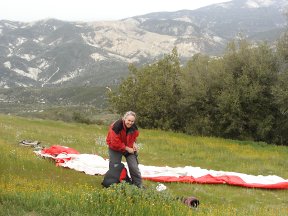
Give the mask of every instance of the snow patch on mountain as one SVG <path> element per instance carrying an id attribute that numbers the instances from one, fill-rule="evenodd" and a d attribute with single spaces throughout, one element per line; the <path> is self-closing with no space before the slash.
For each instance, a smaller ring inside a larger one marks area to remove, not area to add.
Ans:
<path id="1" fill-rule="evenodd" d="M 22 70 L 15 68 L 12 69 L 12 70 L 20 75 L 33 79 L 35 79 L 32 74 L 30 74 Z"/>
<path id="2" fill-rule="evenodd" d="M 11 70 L 12 71 L 13 71 L 20 75 L 27 77 L 31 79 L 36 80 L 38 79 L 38 73 L 39 75 L 42 71 L 38 68 L 36 68 L 28 67 L 28 72 L 26 72 L 17 68 L 13 68 L 10 61 L 6 61 L 5 63 L 4 61 L 4 67 L 5 67 Z"/>
<path id="3" fill-rule="evenodd" d="M 38 37 L 38 39 L 33 39 L 33 42 L 38 43 L 44 40 L 44 37 L 40 36 L 42 37 Z"/>
<path id="4" fill-rule="evenodd" d="M 49 43 L 49 46 L 56 46 L 62 43 L 62 38 L 57 38 L 59 39 L 52 41 L 54 42 Z"/>
<path id="5" fill-rule="evenodd" d="M 189 22 L 187 23 L 192 23 L 191 18 L 190 18 L 186 16 L 185 16 L 183 17 L 182 17 L 174 19 L 174 20 L 178 21 Z"/>
<path id="6" fill-rule="evenodd" d="M 112 53 L 108 53 L 109 56 L 114 58 L 117 59 L 122 60 L 120 61 L 125 61 L 129 63 L 132 63 L 140 61 L 137 59 L 139 58 L 126 58 L 120 55 L 114 54 Z"/>
<path id="7" fill-rule="evenodd" d="M 220 43 L 224 43 L 226 41 L 222 38 L 217 36 L 213 36 L 213 40 L 216 42 Z"/>
<path id="8" fill-rule="evenodd" d="M 21 38 L 17 38 L 16 46 L 20 46 L 21 45 L 27 41 L 27 39 L 23 37 L 19 37 Z"/>
<path id="9" fill-rule="evenodd" d="M 49 67 L 49 65 L 48 61 L 45 60 L 45 59 L 41 59 L 38 61 L 39 67 L 40 68 L 43 70 Z"/>
<path id="10" fill-rule="evenodd" d="M 98 53 L 92 53 L 90 56 L 93 60 L 98 61 L 102 61 L 107 59 L 107 58 L 103 56 Z"/>
<path id="11" fill-rule="evenodd" d="M 11 69 L 11 65 L 10 61 L 6 61 L 8 62 L 4 62 L 4 66 L 9 69 Z"/>
<path id="12" fill-rule="evenodd" d="M 36 80 L 38 79 L 38 74 L 42 72 L 41 70 L 37 68 L 33 68 L 29 67 L 28 69 L 28 73 L 24 71 L 17 68 L 12 68 L 11 70 L 19 74 L 20 75 L 27 77 L 31 79 Z"/>
<path id="13" fill-rule="evenodd" d="M 246 4 L 248 7 L 249 8 L 257 8 L 264 7 L 268 7 L 274 4 L 274 1 L 272 0 L 248 0 L 246 3 Z"/>
<path id="14" fill-rule="evenodd" d="M 229 2 L 221 3 L 220 3 L 214 6 L 221 7 L 227 9 L 231 8 L 232 4 L 233 6 L 232 1 L 227 1 Z"/>
<path id="15" fill-rule="evenodd" d="M 83 70 L 84 69 L 78 69 L 76 70 L 75 70 L 71 72 L 67 75 L 65 75 L 60 79 L 56 81 L 52 82 L 52 84 L 60 84 L 64 82 L 68 81 L 77 77 Z"/>
<path id="16" fill-rule="evenodd" d="M 18 27 L 19 26 L 15 25 L 5 22 L 7 23 L 4 23 L 5 26 L 11 29 L 17 29 Z"/>
<path id="17" fill-rule="evenodd" d="M 94 47 L 99 48 L 99 45 L 95 44 L 95 42 L 90 34 L 86 35 L 83 33 L 81 33 L 81 36 L 83 40 L 84 40 L 87 45 Z"/>
<path id="18" fill-rule="evenodd" d="M 34 80 L 38 80 L 38 75 L 43 71 L 38 68 L 34 68 L 30 67 L 28 69 L 30 75 L 31 73 L 31 77 L 32 76 Z"/>
<path id="19" fill-rule="evenodd" d="M 8 46 L 9 54 L 8 53 L 7 57 L 11 57 L 13 54 L 13 49 L 9 47 Z"/>
<path id="20" fill-rule="evenodd" d="M 1 81 L 0 82 L 0 87 L 7 89 L 10 87 L 5 83 L 6 82 Z M 3 97 L 2 99 L 1 97 L 2 101 L 4 101 Z"/>
<path id="21" fill-rule="evenodd" d="M 16 55 L 19 57 L 28 61 L 30 61 L 36 58 L 36 56 L 35 55 L 27 54 L 22 54 L 20 55 Z"/>
<path id="22" fill-rule="evenodd" d="M 26 87 L 33 86 L 31 84 L 29 85 L 23 83 L 15 82 L 16 85 L 20 87 Z"/>

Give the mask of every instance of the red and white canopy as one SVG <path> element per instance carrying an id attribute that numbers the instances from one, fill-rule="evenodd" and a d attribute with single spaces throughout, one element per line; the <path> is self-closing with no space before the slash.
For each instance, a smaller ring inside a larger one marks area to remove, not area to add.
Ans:
<path id="1" fill-rule="evenodd" d="M 288 180 L 275 175 L 270 175 L 266 176 L 260 175 L 256 176 L 242 173 L 222 171 L 209 170 L 198 167 L 187 166 L 183 167 L 171 167 L 167 166 L 163 167 L 151 166 L 147 166 L 140 164 L 139 166 L 143 179 L 159 182 L 177 182 L 190 183 L 213 184 L 226 184 L 254 188 L 277 189 L 288 189 Z M 82 154 L 71 148 L 56 145 L 40 151 L 35 151 L 36 154 L 45 157 L 53 158 L 56 162 L 57 165 L 83 172 L 90 175 L 103 175 L 108 171 L 109 165 L 109 160 L 97 155 L 89 154 Z"/>

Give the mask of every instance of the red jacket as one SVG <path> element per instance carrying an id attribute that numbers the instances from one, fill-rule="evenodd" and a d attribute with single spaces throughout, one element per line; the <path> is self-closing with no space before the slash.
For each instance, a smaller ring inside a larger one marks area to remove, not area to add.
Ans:
<path id="1" fill-rule="evenodd" d="M 133 148 L 134 141 L 135 143 L 136 141 L 137 136 L 138 138 L 139 132 L 137 127 L 134 123 L 131 128 L 126 128 L 124 121 L 121 119 L 115 122 L 109 127 L 109 131 L 106 140 L 107 144 L 111 149 L 116 151 L 125 152 L 125 147 L 127 146 L 131 148 Z"/>

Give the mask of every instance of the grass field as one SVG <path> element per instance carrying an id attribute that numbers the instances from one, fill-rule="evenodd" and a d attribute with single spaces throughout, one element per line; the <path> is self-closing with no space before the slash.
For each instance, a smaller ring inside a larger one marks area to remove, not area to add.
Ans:
<path id="1" fill-rule="evenodd" d="M 107 125 L 90 125 L 19 117 L 4 115 L 0 115 L 0 215 L 34 215 L 172 215 L 268 215 L 283 216 L 288 215 L 288 190 L 275 190 L 255 189 L 224 185 L 165 183 L 168 188 L 165 192 L 158 192 L 154 190 L 157 183 L 144 180 L 148 190 L 141 190 L 125 184 L 121 184 L 109 189 L 102 189 L 101 182 L 104 176 L 90 176 L 80 172 L 55 166 L 53 161 L 37 157 L 33 151 L 33 148 L 20 146 L 18 142 L 24 139 L 29 140 L 39 140 L 43 146 L 47 147 L 55 144 L 73 147 L 81 153 L 91 153 L 100 155 L 107 159 L 107 147 L 105 143 L 105 138 L 107 131 Z M 208 169 L 240 172 L 255 175 L 278 175 L 288 180 L 288 147 L 269 145 L 264 143 L 246 142 L 209 137 L 196 137 L 177 133 L 140 129 L 140 136 L 138 140 L 140 144 L 140 163 L 145 165 L 164 166 L 197 166 Z M 175 198 L 179 196 L 193 196 L 199 197 L 201 203 L 198 209 L 190 209 Z"/>

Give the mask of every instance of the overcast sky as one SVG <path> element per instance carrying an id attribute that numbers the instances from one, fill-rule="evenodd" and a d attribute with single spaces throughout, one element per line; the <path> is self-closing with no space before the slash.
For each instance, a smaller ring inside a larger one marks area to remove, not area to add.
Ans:
<path id="1" fill-rule="evenodd" d="M 0 20 L 25 21 L 34 21 L 49 18 L 54 18 L 67 21 L 89 21 L 112 20 L 116 20 L 133 16 L 146 14 L 151 12 L 170 11 L 175 11 L 185 9 L 193 10 L 205 6 L 216 3 L 226 2 L 232 0 L 98 0 L 100 1 L 94 0 L 1 0 L 0 5 Z"/>

